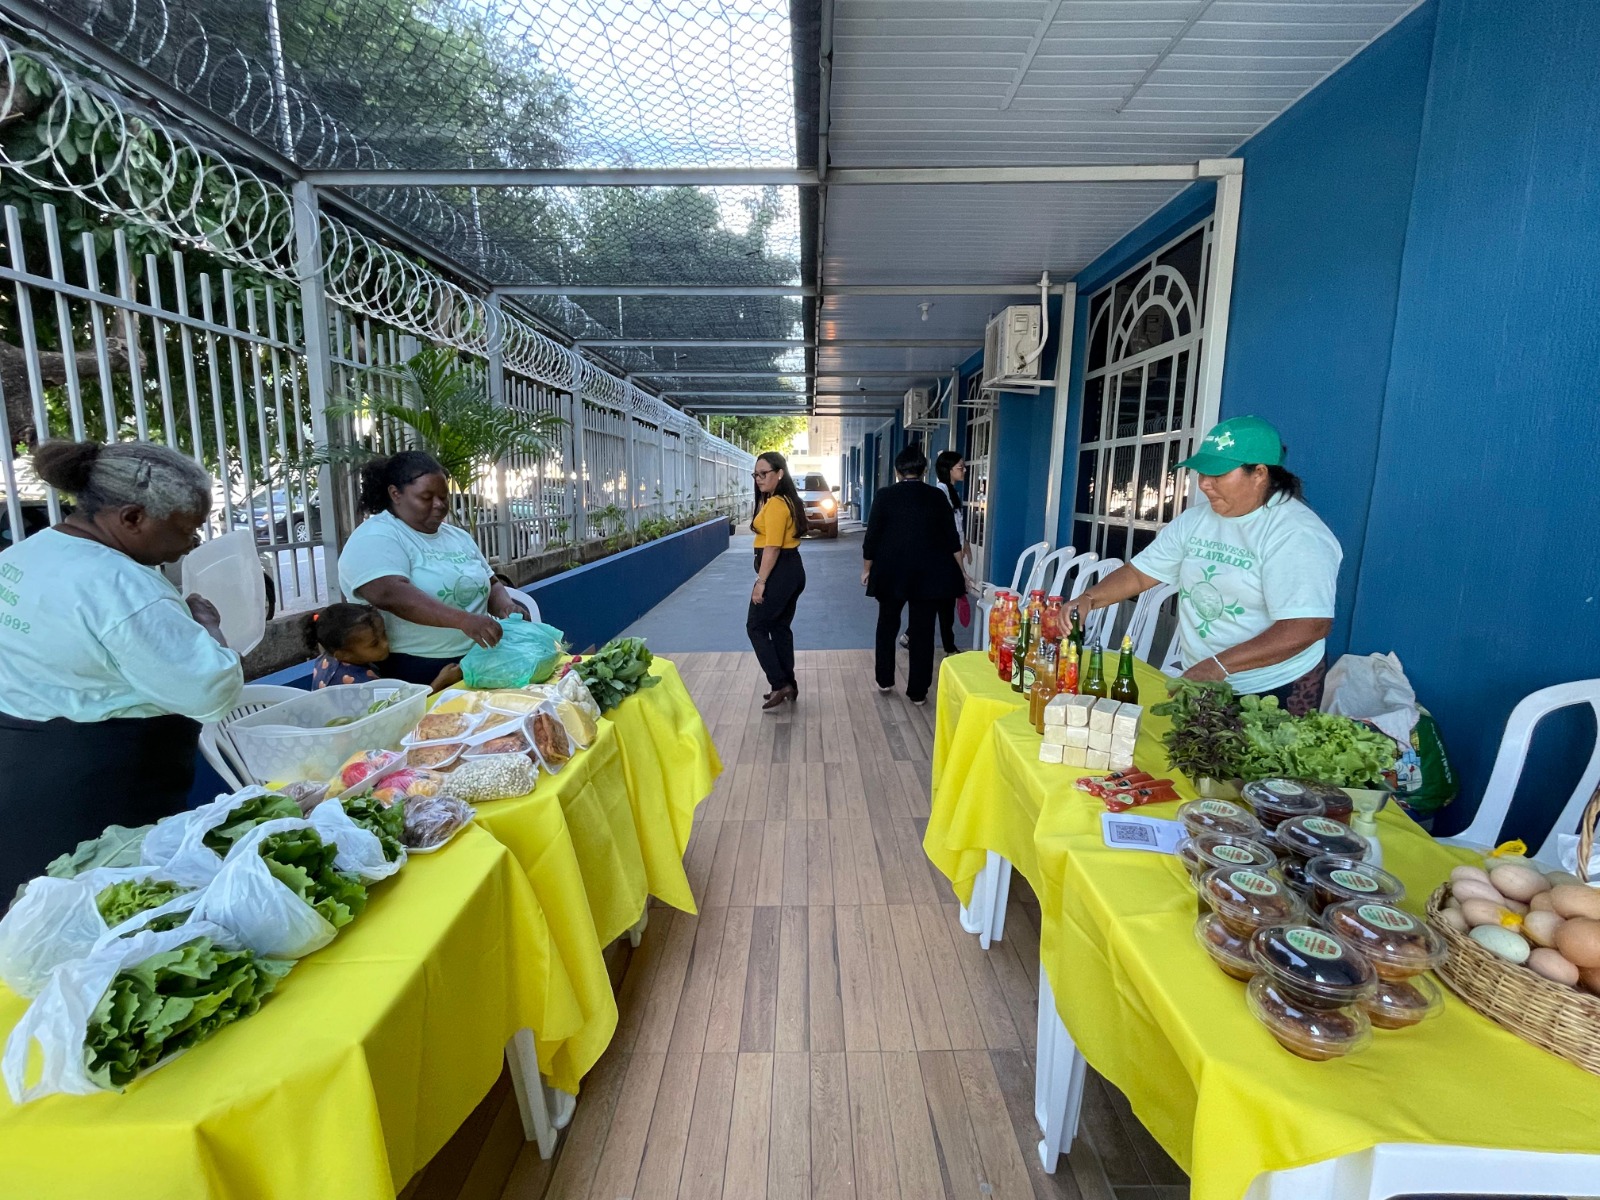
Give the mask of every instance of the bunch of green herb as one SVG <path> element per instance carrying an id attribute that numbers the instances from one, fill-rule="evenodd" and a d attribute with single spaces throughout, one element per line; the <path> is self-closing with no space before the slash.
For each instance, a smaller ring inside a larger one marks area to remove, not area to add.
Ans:
<path id="1" fill-rule="evenodd" d="M 141 912 L 154 908 L 190 890 L 172 881 L 146 879 L 120 881 L 103 888 L 96 897 L 96 905 L 107 926 L 113 928 Z M 157 919 L 148 927 L 157 930 L 172 928 L 186 920 L 187 913 L 174 913 Z"/>
<path id="2" fill-rule="evenodd" d="M 653 656 L 641 638 L 614 639 L 595 654 L 585 659 L 574 668 L 603 713 L 611 710 L 635 692 L 658 682 L 658 678 L 648 673 Z"/>
<path id="3" fill-rule="evenodd" d="M 293 965 L 287 961 L 259 958 L 248 950 L 233 951 L 216 949 L 209 939 L 201 937 L 173 950 L 158 953 L 118 973 L 97 1004 L 88 1023 L 84 1051 L 86 1072 L 101 1087 L 120 1089 L 168 1055 L 200 1043 L 227 1024 L 253 1014 Z"/>
<path id="4" fill-rule="evenodd" d="M 337 854 L 336 846 L 326 843 L 310 828 L 302 828 L 271 834 L 262 839 L 257 848 L 272 875 L 313 908 L 337 929 L 346 925 L 364 910 L 368 892 L 360 882 L 336 870 L 333 865 Z"/>
<path id="5" fill-rule="evenodd" d="M 1308 779 L 1337 786 L 1363 787 L 1379 783 L 1383 772 L 1393 766 L 1397 752 L 1394 741 L 1368 726 L 1347 717 L 1312 711 L 1297 719 L 1282 709 L 1276 697 L 1243 696 L 1238 700 L 1246 747 L 1239 760 L 1240 777 L 1248 780 L 1277 776 Z"/>
<path id="6" fill-rule="evenodd" d="M 275 793 L 266 793 L 246 800 L 231 810 L 223 823 L 209 831 L 203 838 L 203 844 L 224 858 L 235 842 L 256 826 L 269 820 L 284 818 L 301 818 L 303 815 L 297 803 L 291 798 Z"/>
<path id="7" fill-rule="evenodd" d="M 1171 717 L 1171 728 L 1162 736 L 1170 762 L 1192 780 L 1204 777 L 1225 781 L 1239 778 L 1240 761 L 1247 747 L 1241 716 L 1240 705 L 1227 683 L 1177 679 L 1168 683 L 1169 699 L 1151 707 L 1151 713 Z"/>
<path id="8" fill-rule="evenodd" d="M 386 860 L 392 862 L 400 856 L 403 844 L 404 826 L 404 811 L 402 805 L 386 806 L 373 797 L 370 792 L 342 800 L 343 808 L 352 821 L 373 833 L 379 840 Z"/>
<path id="9" fill-rule="evenodd" d="M 56 857 L 46 868 L 46 875 L 58 878 L 73 878 L 90 869 L 101 867 L 126 867 L 140 865 L 142 848 L 145 836 L 153 825 L 130 828 L 112 824 L 98 837 L 81 842 L 72 852 Z"/>

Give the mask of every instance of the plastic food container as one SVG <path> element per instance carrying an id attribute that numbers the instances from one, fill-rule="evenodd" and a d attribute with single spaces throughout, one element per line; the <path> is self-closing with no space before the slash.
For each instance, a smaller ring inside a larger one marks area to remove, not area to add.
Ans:
<path id="1" fill-rule="evenodd" d="M 1227 929 L 1237 936 L 1247 937 L 1260 928 L 1294 922 L 1304 917 L 1303 905 L 1282 882 L 1262 870 L 1247 868 L 1218 867 L 1202 874 L 1198 889 L 1201 898 L 1208 903 Z"/>
<path id="2" fill-rule="evenodd" d="M 1311 907 L 1319 913 L 1329 906 L 1348 900 L 1358 900 L 1393 905 L 1406 896 L 1406 890 L 1400 880 L 1382 869 L 1354 858 L 1335 856 L 1322 856 L 1306 862 L 1305 872 Z"/>
<path id="3" fill-rule="evenodd" d="M 481 715 L 452 712 L 442 713 L 434 711 L 423 716 L 416 727 L 403 741 L 403 745 L 410 746 L 422 744 L 454 742 L 464 740 L 479 728 L 483 719 Z"/>
<path id="4" fill-rule="evenodd" d="M 367 749 L 395 749 L 424 714 L 431 689 L 424 685 L 385 680 L 327 687 L 272 706 L 229 723 L 226 734 L 238 751 L 247 770 L 258 780 L 329 779 L 350 756 Z M 369 711 L 379 701 L 392 701 L 376 712 Z M 328 722 L 346 719 L 350 723 L 330 726 Z"/>
<path id="5" fill-rule="evenodd" d="M 1187 833 L 1192 837 L 1204 832 L 1221 833 L 1248 839 L 1256 838 L 1261 830 L 1260 824 L 1245 807 L 1230 801 L 1217 799 L 1200 799 L 1187 802 L 1177 809 L 1177 817 L 1183 824 Z"/>
<path id="6" fill-rule="evenodd" d="M 1325 855 L 1333 855 L 1355 859 L 1365 859 L 1370 848 L 1366 838 L 1356 833 L 1342 822 L 1321 814 L 1321 816 L 1293 817 L 1282 822 L 1276 829 L 1276 843 L 1281 849 L 1303 861 Z"/>
<path id="7" fill-rule="evenodd" d="M 1262 844 L 1248 838 L 1213 832 L 1202 832 L 1181 841 L 1176 850 L 1177 857 L 1182 861 L 1194 881 L 1205 871 L 1215 867 L 1250 867 L 1266 871 L 1274 869 L 1278 863 L 1277 856 Z"/>
<path id="8" fill-rule="evenodd" d="M 492 738 L 469 747 L 463 757 L 473 759 L 502 754 L 528 754 L 532 749 L 532 742 L 523 728 L 519 726 L 499 732 Z"/>
<path id="9" fill-rule="evenodd" d="M 522 691 L 502 690 L 485 693 L 487 705 L 491 710 L 521 716 L 529 715 L 540 707 L 545 701 L 545 696 Z"/>
<path id="10" fill-rule="evenodd" d="M 1197 920 L 1194 930 L 1196 940 L 1224 974 L 1241 981 L 1247 981 L 1257 973 L 1257 967 L 1249 952 L 1249 940 L 1232 933 L 1215 913 L 1208 913 Z"/>
<path id="11" fill-rule="evenodd" d="M 430 711 L 436 713 L 453 713 L 482 714 L 488 710 L 487 693 L 461 688 L 450 688 L 441 693 Z"/>
<path id="12" fill-rule="evenodd" d="M 1251 1012 L 1272 1034 L 1283 1047 L 1301 1058 L 1313 1061 L 1323 1061 L 1344 1056 L 1366 1047 L 1371 1041 L 1371 1027 L 1367 1016 L 1358 1008 L 1352 1006 L 1330 1009 L 1308 1007 L 1263 974 L 1252 979 L 1247 989 L 1247 1002 Z"/>
<path id="13" fill-rule="evenodd" d="M 1251 954 L 1261 974 L 1274 982 L 1279 992 L 1314 1008 L 1335 1009 L 1358 1003 L 1372 993 L 1377 980 L 1375 968 L 1354 944 L 1322 928 L 1304 923 L 1273 926 L 1257 930 L 1251 939 Z"/>
<path id="14" fill-rule="evenodd" d="M 548 703 L 527 719 L 528 734 L 536 756 L 551 774 L 557 773 L 576 754 L 576 744 L 557 714 L 555 703 Z M 540 741 L 541 729 L 545 740 Z"/>
<path id="15" fill-rule="evenodd" d="M 412 768 L 425 768 L 437 771 L 445 770 L 453 766 L 460 757 L 465 747 L 462 742 L 436 742 L 423 744 L 413 744 L 406 747 L 406 766 Z"/>
<path id="16" fill-rule="evenodd" d="M 1392 981 L 1405 980 L 1441 965 L 1448 956 L 1447 944 L 1426 923 L 1391 905 L 1359 900 L 1349 900 L 1332 905 L 1323 911 L 1320 920 L 1326 928 L 1356 945 L 1373 964 L 1380 979 Z"/>
<path id="17" fill-rule="evenodd" d="M 1318 792 L 1322 785 L 1287 779 L 1265 779 L 1245 784 L 1242 789 L 1243 796 L 1249 802 L 1262 826 L 1269 831 L 1275 831 L 1282 822 L 1292 817 L 1322 815 L 1325 810 L 1324 802 Z"/>
<path id="18" fill-rule="evenodd" d="M 1438 1014 L 1443 1009 L 1443 998 L 1439 988 L 1428 977 L 1420 975 L 1406 980 L 1379 980 L 1373 993 L 1361 1002 L 1361 1009 L 1367 1016 L 1373 1026 L 1383 1029 L 1400 1029 L 1409 1027 Z"/>

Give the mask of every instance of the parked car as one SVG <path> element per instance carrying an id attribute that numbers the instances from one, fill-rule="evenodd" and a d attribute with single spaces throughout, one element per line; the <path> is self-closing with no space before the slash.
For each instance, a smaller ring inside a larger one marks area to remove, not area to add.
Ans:
<path id="1" fill-rule="evenodd" d="M 828 485 L 824 476 L 818 473 L 811 473 L 798 478 L 797 488 L 805 509 L 811 531 L 830 538 L 837 538 L 839 531 L 839 503 L 835 494 L 839 489 Z"/>
<path id="2" fill-rule="evenodd" d="M 258 545 L 270 545 L 288 542 L 308 543 L 321 537 L 321 513 L 318 493 L 312 492 L 307 502 L 292 501 L 288 492 L 276 489 L 269 492 L 265 488 L 252 496 L 248 509 L 242 506 L 234 508 L 233 525 L 236 529 L 252 528 Z"/>

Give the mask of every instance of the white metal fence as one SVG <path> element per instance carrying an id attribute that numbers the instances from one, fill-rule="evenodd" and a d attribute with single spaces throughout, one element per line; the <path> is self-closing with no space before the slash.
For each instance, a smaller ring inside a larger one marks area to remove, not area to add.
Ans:
<path id="1" fill-rule="evenodd" d="M 602 370 L 530 325 L 319 211 L 309 188 L 290 193 L 215 154 L 53 61 L 0 38 L 0 115 L 30 114 L 38 123 L 37 143 L 0 141 L 0 170 L 39 198 L 30 207 L 5 206 L 0 283 L 0 546 L 60 519 L 61 500 L 9 451 L 49 437 L 147 438 L 189 454 L 218 480 L 210 534 L 252 528 L 281 609 L 314 606 L 336 591 L 336 553 L 354 510 L 354 482 L 347 471 L 301 469 L 311 450 L 332 435 L 388 451 L 404 445 L 406 430 L 383 421 L 369 428 L 327 418 L 328 404 L 400 393 L 400 363 L 424 343 L 454 347 L 465 369 L 481 373 L 491 396 L 518 410 L 552 412 L 567 421 L 560 446 L 543 456 L 490 464 L 460 506 L 489 558 L 499 563 L 630 531 L 650 532 L 744 502 L 752 457 L 704 431 L 692 418 Z M 31 110 L 19 99 L 28 80 L 38 101 Z"/>

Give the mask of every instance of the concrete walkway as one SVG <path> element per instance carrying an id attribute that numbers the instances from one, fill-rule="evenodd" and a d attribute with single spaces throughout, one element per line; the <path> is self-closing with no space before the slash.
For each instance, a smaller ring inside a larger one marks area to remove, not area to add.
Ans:
<path id="1" fill-rule="evenodd" d="M 661 653 L 748 651 L 750 646 L 744 627 L 753 578 L 753 534 L 736 534 L 729 549 L 623 632 L 625 636 L 645 637 L 652 650 Z M 808 583 L 799 601 L 793 626 L 797 650 L 870 649 L 873 645 L 878 605 L 866 596 L 860 582 L 862 526 L 853 524 L 843 526 L 838 539 L 808 539 L 800 546 Z"/>

